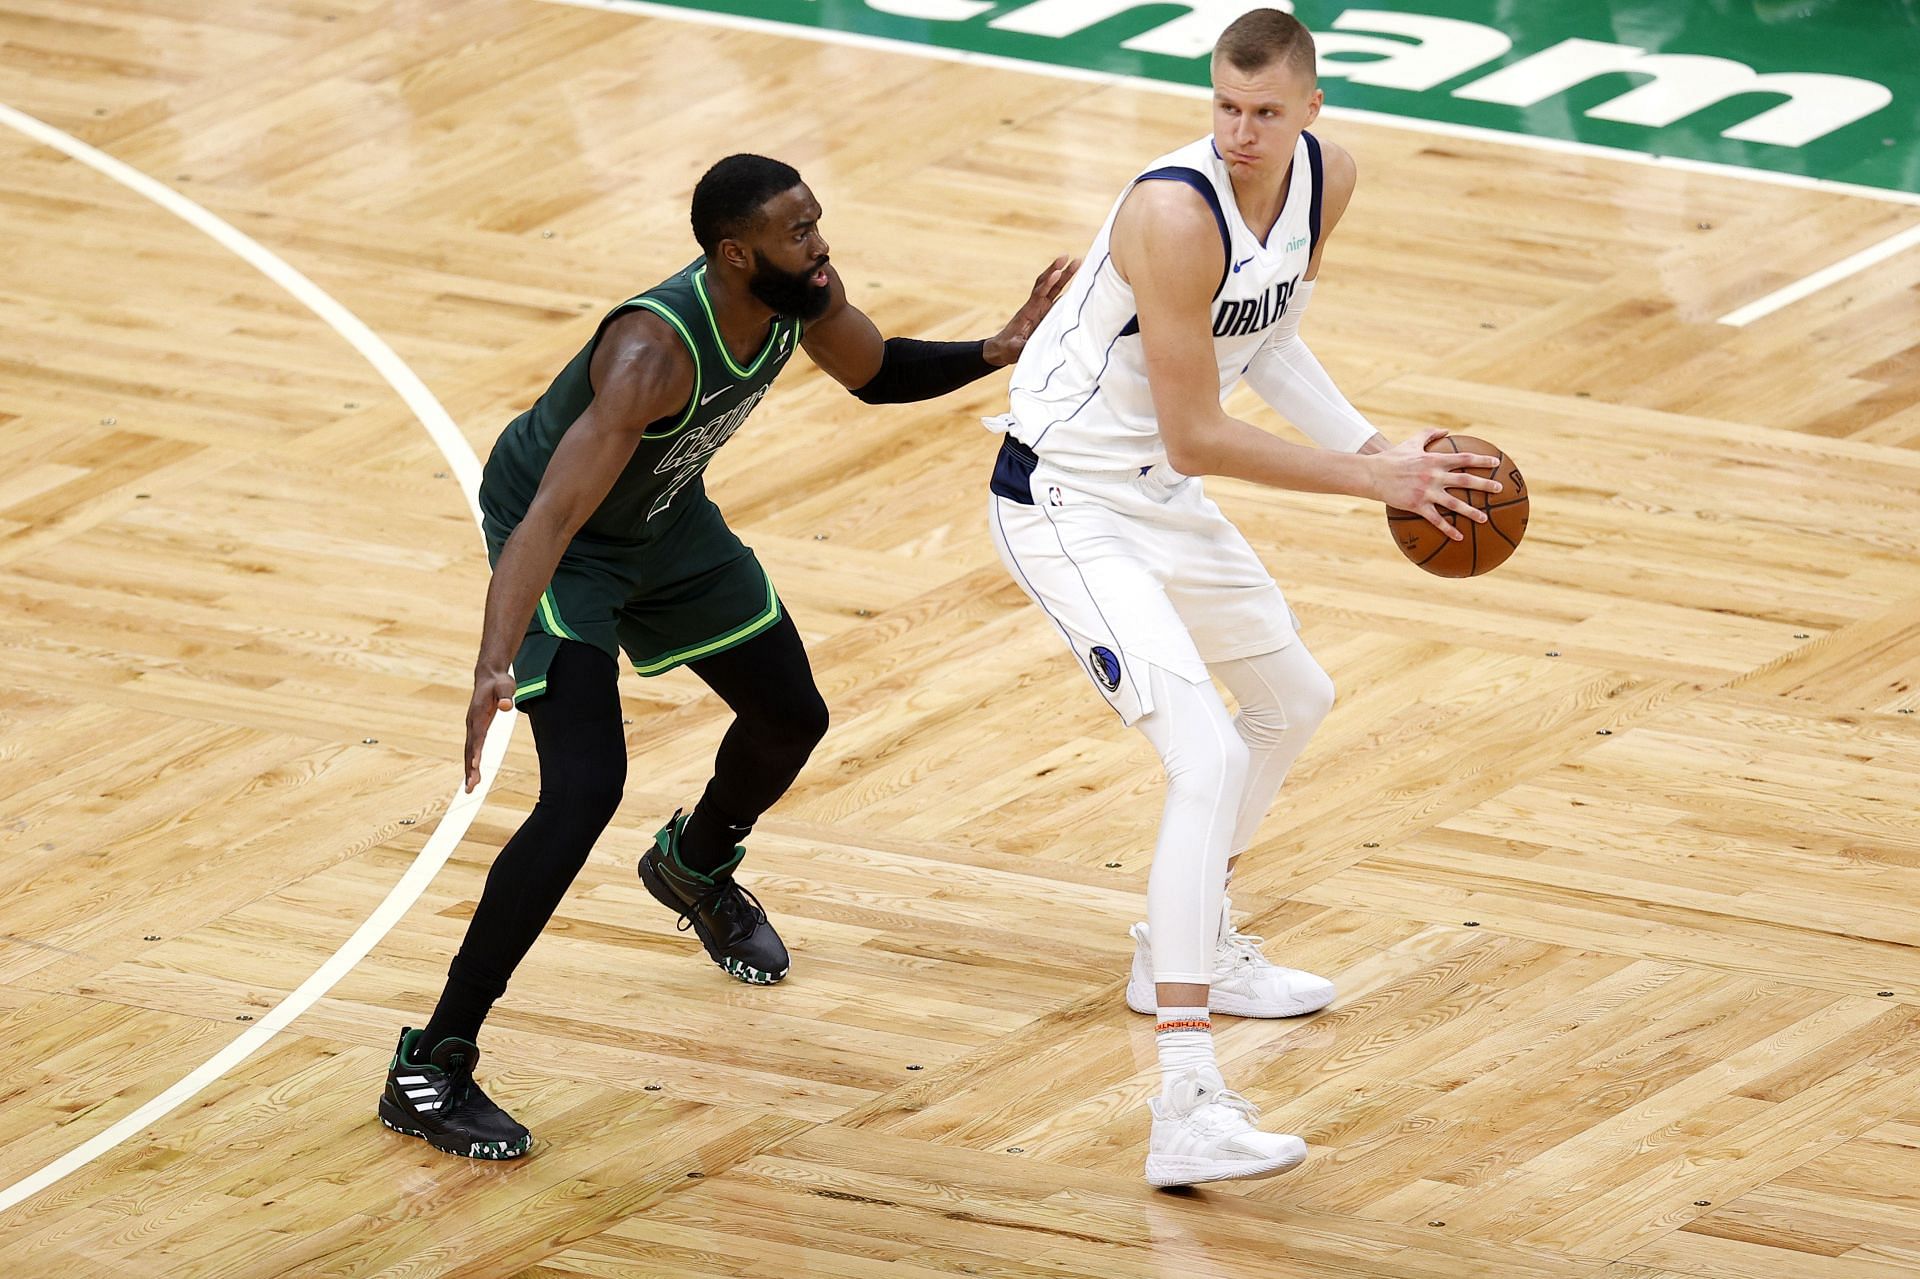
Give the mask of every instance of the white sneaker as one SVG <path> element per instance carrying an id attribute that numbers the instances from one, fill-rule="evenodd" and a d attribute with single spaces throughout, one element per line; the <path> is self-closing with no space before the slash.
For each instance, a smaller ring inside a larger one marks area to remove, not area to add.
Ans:
<path id="1" fill-rule="evenodd" d="M 1318 1011 L 1331 1003 L 1337 993 L 1332 982 L 1315 974 L 1274 965 L 1259 949 L 1264 939 L 1238 932 L 1229 922 L 1224 922 L 1215 953 L 1208 1008 L 1212 1013 L 1257 1018 L 1285 1018 Z M 1128 930 L 1136 945 L 1126 995 L 1127 1006 L 1137 1013 L 1154 1014 L 1157 1010 L 1148 928 L 1143 921 Z"/>
<path id="2" fill-rule="evenodd" d="M 1291 1169 L 1304 1161 L 1308 1149 L 1299 1136 L 1262 1132 L 1254 1126 L 1259 1111 L 1247 1099 L 1190 1069 L 1167 1091 L 1148 1103 L 1153 1116 L 1149 1151 L 1145 1168 L 1146 1181 L 1159 1188 L 1238 1178 L 1261 1178 Z"/>

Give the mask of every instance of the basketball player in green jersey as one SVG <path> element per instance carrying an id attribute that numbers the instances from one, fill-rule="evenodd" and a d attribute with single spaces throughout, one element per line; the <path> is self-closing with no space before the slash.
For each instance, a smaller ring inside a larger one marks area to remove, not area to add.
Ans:
<path id="1" fill-rule="evenodd" d="M 703 255 L 666 281 L 614 308 L 537 402 L 502 433 L 486 466 L 479 497 L 493 571 L 466 729 L 466 788 L 477 784 L 481 746 L 493 715 L 517 705 L 530 716 L 540 767 L 539 802 L 497 856 L 438 1005 L 423 1030 L 403 1030 L 378 1110 L 387 1126 L 464 1157 L 512 1159 L 530 1149 L 531 1135 L 472 1083 L 479 1028 L 618 807 L 628 764 L 616 680 L 622 651 L 645 677 L 685 664 L 736 713 L 718 749 L 713 776 L 693 810 L 668 819 L 638 867 L 645 888 L 693 930 L 713 961 L 739 981 L 770 985 L 788 973 L 788 952 L 757 901 L 735 878 L 752 825 L 789 787 L 828 725 L 799 635 L 765 572 L 704 492 L 702 474 L 712 455 L 736 432 L 798 349 L 866 403 L 910 402 L 941 396 L 1012 362 L 1075 269 L 1064 257 L 1042 272 L 1024 305 L 994 338 L 960 344 L 888 339 L 847 298 L 819 229 L 820 205 L 792 167 L 756 155 L 732 155 L 707 171 L 692 196 L 692 225 Z"/>

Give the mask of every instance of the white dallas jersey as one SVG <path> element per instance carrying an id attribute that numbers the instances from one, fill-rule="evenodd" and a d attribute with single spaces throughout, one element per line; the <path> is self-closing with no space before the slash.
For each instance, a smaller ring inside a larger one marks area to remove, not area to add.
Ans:
<path id="1" fill-rule="evenodd" d="M 1212 309 L 1214 343 L 1222 399 L 1232 390 L 1285 310 L 1304 274 L 1319 237 L 1323 163 L 1318 141 L 1304 132 L 1296 145 L 1283 211 L 1264 242 L 1245 225 L 1235 200 L 1227 165 L 1208 136 L 1157 159 L 1123 191 L 1083 260 L 1087 263 L 1026 344 L 1012 379 L 1010 433 L 1050 463 L 1071 469 L 1095 471 L 1152 466 L 1166 460 L 1150 390 L 1133 292 L 1112 264 L 1109 240 L 1115 216 L 1133 186 L 1148 180 L 1178 180 L 1194 187 L 1210 204 L 1227 253 Z"/>

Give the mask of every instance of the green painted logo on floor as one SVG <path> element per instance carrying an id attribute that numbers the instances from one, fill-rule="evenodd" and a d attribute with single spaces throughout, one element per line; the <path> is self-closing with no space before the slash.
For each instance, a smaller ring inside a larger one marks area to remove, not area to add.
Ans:
<path id="1" fill-rule="evenodd" d="M 1326 98 L 1332 105 L 1920 193 L 1920 0 L 1452 0 L 1379 0 L 1367 5 L 1282 0 L 1317 36 Z M 1191 85 L 1207 84 L 1207 54 L 1220 28 L 1253 5 L 1242 0 L 884 0 L 656 0 L 677 7 Z M 621 0 L 587 0 L 614 9 Z"/>

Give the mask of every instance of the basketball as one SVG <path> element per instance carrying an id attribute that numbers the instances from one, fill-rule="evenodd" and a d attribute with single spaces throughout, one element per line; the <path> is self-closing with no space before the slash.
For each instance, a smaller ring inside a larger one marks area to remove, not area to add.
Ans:
<path id="1" fill-rule="evenodd" d="M 1451 540 L 1419 514 L 1390 507 L 1387 513 L 1389 531 L 1401 552 L 1417 566 L 1440 577 L 1457 578 L 1477 576 L 1498 567 L 1514 553 L 1525 534 L 1529 515 L 1529 500 L 1524 478 L 1509 456 L 1493 444 L 1471 436 L 1449 434 L 1428 445 L 1428 452 L 1447 451 L 1495 455 L 1501 460 L 1492 471 L 1470 467 L 1469 473 L 1496 478 L 1503 487 L 1497 494 L 1465 489 L 1467 503 L 1488 513 L 1485 525 L 1445 511 L 1442 516 L 1465 534 L 1463 541 Z"/>

